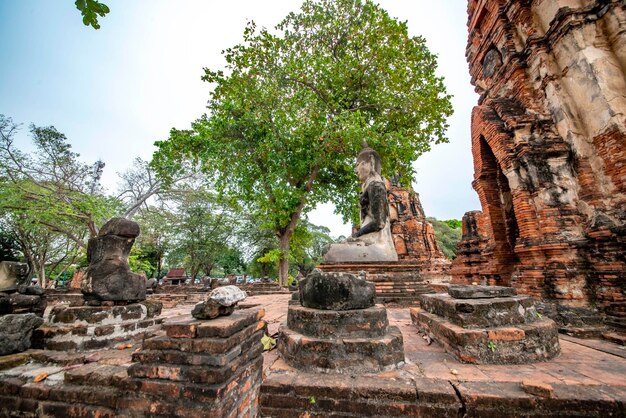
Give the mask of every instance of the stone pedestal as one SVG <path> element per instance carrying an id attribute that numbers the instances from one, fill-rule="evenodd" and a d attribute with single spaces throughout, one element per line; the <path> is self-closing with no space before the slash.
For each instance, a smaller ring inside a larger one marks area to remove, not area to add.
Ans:
<path id="1" fill-rule="evenodd" d="M 411 306 L 419 305 L 419 296 L 433 291 L 431 284 L 450 281 L 447 274 L 448 264 L 426 263 L 419 261 L 397 261 L 399 262 L 379 263 L 326 263 L 318 266 L 319 270 L 350 273 L 357 275 L 365 271 L 365 279 L 375 285 L 377 301 L 386 305 Z"/>
<path id="2" fill-rule="evenodd" d="M 166 336 L 150 338 L 144 342 L 143 350 L 133 355 L 134 364 L 128 368 L 129 384 L 153 393 L 151 397 L 159 399 L 156 382 L 176 396 L 166 397 L 150 404 L 163 408 L 161 414 L 169 416 L 256 417 L 263 362 L 261 338 L 266 330 L 265 324 L 261 319 L 265 313 L 263 309 L 251 307 L 247 309 L 236 309 L 232 315 L 209 320 L 196 320 L 190 316 L 182 321 L 163 325 Z"/>
<path id="3" fill-rule="evenodd" d="M 33 361 L 14 374 L 0 374 L 0 416 L 39 417 L 185 417 L 257 417 L 262 373 L 262 347 L 260 340 L 266 326 L 261 319 L 265 311 L 254 307 L 237 310 L 230 316 L 207 321 L 196 321 L 189 314 L 176 323 L 164 324 L 166 335 L 145 340 L 142 350 L 132 354 L 115 350 L 115 354 L 129 355 L 125 363 L 103 361 L 84 364 L 81 360 L 73 362 L 71 368 L 64 364 L 44 364 Z M 33 378 L 41 369 L 51 374 L 42 382 L 33 382 Z"/>
<path id="4" fill-rule="evenodd" d="M 356 373 L 369 373 L 395 369 L 404 362 L 403 339 L 399 329 L 388 325 L 386 309 L 381 305 L 374 305 L 374 285 L 350 274 L 315 271 L 300 283 L 300 302 L 293 300 L 289 307 L 287 322 L 281 326 L 278 341 L 278 348 L 282 358 L 290 365 L 300 370 L 315 372 Z"/>
<path id="5" fill-rule="evenodd" d="M 162 321 L 158 316 L 161 311 L 162 305 L 156 301 L 117 306 L 73 306 L 60 305 L 53 308 L 50 313 L 47 322 L 33 333 L 33 345 L 37 348 L 66 351 L 71 350 L 93 350 L 112 346 L 139 336 L 151 333 L 157 330 Z"/>
<path id="6" fill-rule="evenodd" d="M 421 297 L 422 308 L 411 308 L 411 316 L 414 324 L 422 331 L 429 334 L 462 362 L 481 364 L 515 364 L 549 360 L 559 354 L 560 350 L 556 323 L 538 313 L 531 298 L 516 295 L 515 289 L 507 287 L 450 285 L 448 293 L 425 295 Z"/>

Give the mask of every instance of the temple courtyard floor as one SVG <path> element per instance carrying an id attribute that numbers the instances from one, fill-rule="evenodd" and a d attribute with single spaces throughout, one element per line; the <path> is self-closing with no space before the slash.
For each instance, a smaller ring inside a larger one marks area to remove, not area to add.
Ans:
<path id="1" fill-rule="evenodd" d="M 403 335 L 406 365 L 403 369 L 415 376 L 456 381 L 499 382 L 521 382 L 527 380 L 548 383 L 623 386 L 626 391 L 626 347 L 603 340 L 583 339 L 560 335 L 561 353 L 557 358 L 546 362 L 518 365 L 477 365 L 461 363 L 448 353 L 434 341 L 429 344 L 412 324 L 408 308 L 388 308 L 389 323 L 399 327 Z M 281 323 L 286 321 L 289 295 L 261 295 L 248 298 L 245 303 L 259 303 L 265 307 L 265 318 L 270 334 L 277 332 Z M 264 367 L 266 374 L 274 367 L 287 367 L 278 358 L 277 349 L 264 353 Z"/>

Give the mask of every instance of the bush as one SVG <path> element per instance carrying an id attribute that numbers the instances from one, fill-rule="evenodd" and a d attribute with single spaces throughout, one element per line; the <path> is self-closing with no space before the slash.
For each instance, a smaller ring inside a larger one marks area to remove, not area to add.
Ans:
<path id="1" fill-rule="evenodd" d="M 452 220 L 440 221 L 434 218 L 427 218 L 428 220 L 433 226 L 435 233 L 436 240 L 440 248 L 447 258 L 452 259 L 456 258 L 457 245 L 461 238 L 462 234 L 461 221 L 457 220 Z M 458 227 L 452 227 L 452 225 L 458 225 Z"/>

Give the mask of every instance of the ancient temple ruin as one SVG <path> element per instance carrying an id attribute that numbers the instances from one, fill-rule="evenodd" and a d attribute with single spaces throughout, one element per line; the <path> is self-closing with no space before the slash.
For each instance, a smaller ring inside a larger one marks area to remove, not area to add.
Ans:
<path id="1" fill-rule="evenodd" d="M 582 328 L 598 323 L 598 314 L 607 314 L 609 323 L 623 327 L 626 310 L 626 163 L 626 35 L 626 10 L 622 1 L 498 1 L 470 0 L 468 8 L 469 41 L 466 52 L 473 84 L 481 97 L 472 114 L 471 138 L 475 172 L 472 184 L 480 199 L 482 212 L 468 212 L 463 219 L 463 238 L 452 271 L 456 282 L 513 286 L 521 293 L 556 302 L 552 313 L 562 325 Z"/>
<path id="2" fill-rule="evenodd" d="M 626 2 L 614 0 L 469 0 L 469 40 L 467 51 L 473 83 L 481 96 L 472 118 L 472 148 L 475 170 L 474 184 L 483 210 L 467 212 L 463 218 L 463 235 L 452 267 L 439 249 L 416 192 L 393 183 L 387 183 L 390 228 L 398 262 L 329 263 L 305 279 L 292 297 L 269 283 L 247 284 L 250 300 L 240 290 L 223 287 L 206 297 L 210 286 L 162 286 L 158 293 L 145 295 L 145 279 L 129 271 L 128 254 L 140 229 L 130 221 L 115 219 L 89 245 L 89 269 L 74 282 L 82 282 L 82 294 L 19 285 L 26 276 L 3 278 L 0 265 L 0 321 L 4 339 L 0 339 L 0 417 L 117 417 L 260 417 L 555 416 L 624 416 L 626 412 L 626 355 L 622 347 L 603 341 L 582 340 L 556 331 L 592 335 L 605 325 L 624 328 L 626 313 L 626 190 L 626 76 Z M 434 282 L 446 282 L 450 275 L 457 284 L 436 286 L 447 291 L 433 295 Z M 421 307 L 384 307 L 419 301 Z M 275 337 L 276 350 L 263 346 Z"/>

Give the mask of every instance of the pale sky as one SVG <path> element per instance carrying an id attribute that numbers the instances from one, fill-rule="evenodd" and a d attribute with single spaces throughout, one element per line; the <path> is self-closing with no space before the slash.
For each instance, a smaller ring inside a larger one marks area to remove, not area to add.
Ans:
<path id="1" fill-rule="evenodd" d="M 149 161 L 154 151 L 154 141 L 167 139 L 170 128 L 186 129 L 191 122 L 204 113 L 210 90 L 208 84 L 200 80 L 203 66 L 215 69 L 223 68 L 222 50 L 241 42 L 244 26 L 248 20 L 254 20 L 259 27 L 273 28 L 288 12 L 299 10 L 301 0 L 238 0 L 224 1 L 202 0 L 103 0 L 112 11 L 100 21 L 100 31 L 84 26 L 72 0 L 0 0 L 0 112 L 24 124 L 22 135 L 18 136 L 18 146 L 26 148 L 30 140 L 26 134 L 28 124 L 53 125 L 67 136 L 74 149 L 89 164 L 100 158 L 105 162 L 103 185 L 113 192 L 118 174 L 128 168 L 137 155 Z M 448 93 L 453 95 L 454 115 L 449 119 L 448 144 L 437 145 L 415 163 L 417 178 L 414 188 L 418 192 L 427 215 L 440 219 L 461 218 L 466 211 L 480 209 L 477 197 L 471 187 L 473 176 L 470 136 L 470 113 L 478 98 L 469 82 L 468 67 L 465 60 L 467 5 L 465 0 L 379 0 L 379 4 L 394 17 L 408 21 L 410 34 L 425 36 L 430 51 L 438 55 L 438 75 L 444 77 Z M 312 223 L 329 226 L 333 235 L 348 235 L 350 230 L 332 211 L 332 206 L 327 205 L 310 213 Z"/>

